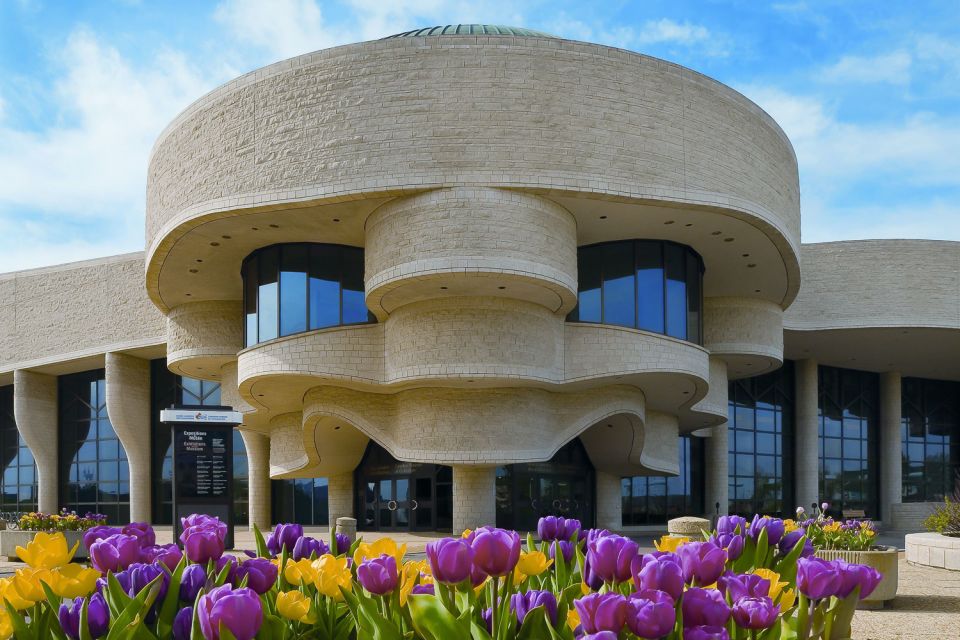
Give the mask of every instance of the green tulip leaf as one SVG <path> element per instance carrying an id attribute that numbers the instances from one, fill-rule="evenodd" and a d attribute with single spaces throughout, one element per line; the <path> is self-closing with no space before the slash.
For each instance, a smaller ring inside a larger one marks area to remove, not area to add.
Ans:
<path id="1" fill-rule="evenodd" d="M 541 640 L 550 637 L 550 628 L 544 607 L 540 605 L 528 611 L 517 635 L 517 640 Z M 514 617 L 513 612 L 507 611 L 507 616 Z"/>
<path id="2" fill-rule="evenodd" d="M 445 640 L 451 638 L 464 638 L 471 635 L 469 618 L 464 616 L 459 619 L 454 617 L 442 604 L 439 599 L 428 595 L 411 595 L 408 599 L 408 605 L 415 630 L 429 640 Z"/>
<path id="3" fill-rule="evenodd" d="M 179 592 L 183 573 L 186 567 L 186 558 L 184 555 L 176 567 L 170 579 L 167 591 L 159 611 L 157 623 L 157 632 L 160 637 L 166 637 L 171 635 L 173 621 L 179 609 Z"/>

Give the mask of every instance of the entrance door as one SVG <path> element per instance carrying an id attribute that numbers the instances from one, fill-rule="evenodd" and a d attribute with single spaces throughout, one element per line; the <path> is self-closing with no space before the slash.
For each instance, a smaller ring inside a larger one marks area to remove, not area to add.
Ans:
<path id="1" fill-rule="evenodd" d="M 534 486 L 533 505 L 539 516 L 553 515 L 568 518 L 575 518 L 585 522 L 589 520 L 589 488 L 586 478 L 567 475 L 541 475 Z"/>
<path id="2" fill-rule="evenodd" d="M 410 526 L 410 517 L 411 505 L 409 492 L 410 486 L 410 481 L 408 477 L 396 477 L 392 478 L 383 478 L 375 481 L 376 491 L 376 496 L 377 528 L 382 531 L 393 530 L 408 530 Z"/>

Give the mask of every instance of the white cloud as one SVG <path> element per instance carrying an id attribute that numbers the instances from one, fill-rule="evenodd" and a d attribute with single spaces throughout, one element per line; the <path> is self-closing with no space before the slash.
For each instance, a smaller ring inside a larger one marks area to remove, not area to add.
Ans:
<path id="1" fill-rule="evenodd" d="M 641 44 L 671 43 L 689 45 L 707 40 L 711 35 L 706 27 L 688 22 L 679 23 L 665 18 L 655 21 L 647 21 L 636 35 L 636 41 Z"/>
<path id="2" fill-rule="evenodd" d="M 727 38 L 710 33 L 706 27 L 685 21 L 681 23 L 669 19 L 651 20 L 645 22 L 637 28 L 629 26 L 610 27 L 603 23 L 592 24 L 573 18 L 562 12 L 547 23 L 546 30 L 561 36 L 573 39 L 599 43 L 629 49 L 640 49 L 651 46 L 667 46 L 696 47 L 701 52 L 711 56 L 722 56 L 727 54 Z"/>
<path id="3" fill-rule="evenodd" d="M 839 61 L 823 70 L 819 75 L 820 79 L 828 82 L 839 83 L 868 84 L 887 83 L 897 85 L 907 85 L 911 80 L 912 56 L 908 51 L 899 50 L 876 56 L 843 56 Z"/>
<path id="4" fill-rule="evenodd" d="M 270 2 L 262 2 L 255 0 L 227 0 L 216 7 L 214 17 L 223 24 L 244 44 L 250 44 L 268 51 L 277 58 L 285 58 L 345 43 L 350 35 L 338 31 L 325 23 L 321 8 L 312 0 L 274 0 Z"/>

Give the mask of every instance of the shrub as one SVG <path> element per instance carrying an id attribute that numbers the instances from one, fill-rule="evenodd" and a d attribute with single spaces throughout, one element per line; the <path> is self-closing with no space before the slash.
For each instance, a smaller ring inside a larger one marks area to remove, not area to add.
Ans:
<path id="1" fill-rule="evenodd" d="M 924 520 L 923 525 L 926 530 L 948 535 L 960 536 L 960 501 L 947 497 L 944 504 L 939 506 Z"/>

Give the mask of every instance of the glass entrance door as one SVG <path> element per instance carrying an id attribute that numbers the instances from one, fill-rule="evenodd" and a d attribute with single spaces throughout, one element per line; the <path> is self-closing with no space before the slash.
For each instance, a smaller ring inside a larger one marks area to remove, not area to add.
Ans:
<path id="1" fill-rule="evenodd" d="M 355 476 L 355 505 L 360 516 L 358 524 L 362 531 L 430 531 L 451 526 L 452 480 L 450 468 L 437 465 L 400 462 L 396 460 L 386 451 L 371 441 Z"/>
<path id="2" fill-rule="evenodd" d="M 587 483 L 585 478 L 572 476 L 548 475 L 538 477 L 538 482 L 534 487 L 533 506 L 539 517 L 550 515 L 561 516 L 567 518 L 574 518 L 584 521 L 589 517 L 584 510 L 589 501 Z"/>
<path id="3" fill-rule="evenodd" d="M 382 478 L 376 482 L 377 489 L 376 510 L 378 515 L 377 520 L 377 528 L 382 531 L 391 530 L 408 530 L 410 526 L 410 512 L 412 507 L 409 494 L 410 482 L 409 477 L 395 477 L 393 478 Z"/>

